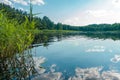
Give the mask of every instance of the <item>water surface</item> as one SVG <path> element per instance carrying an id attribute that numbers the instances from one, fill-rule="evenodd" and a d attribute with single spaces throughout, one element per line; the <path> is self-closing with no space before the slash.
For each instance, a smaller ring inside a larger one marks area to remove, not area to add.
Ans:
<path id="1" fill-rule="evenodd" d="M 51 75 L 49 74 L 53 74 L 58 77 L 54 79 L 70 80 L 108 80 L 106 79 L 113 80 L 120 80 L 120 44 L 120 40 L 107 39 L 89 38 L 91 37 L 82 36 L 78 36 L 78 35 L 76 36 L 62 37 L 62 40 L 58 40 L 57 38 L 53 38 L 54 42 L 50 42 L 48 46 L 47 47 L 41 46 L 35 47 L 32 49 L 34 58 L 38 58 L 42 56 L 42 58 L 44 58 L 45 63 L 41 65 L 45 68 L 44 75 L 49 75 L 47 76 L 43 78 L 43 76 L 41 76 L 37 77 L 43 79 L 48 78 L 45 80 L 51 80 L 55 78 Z"/>

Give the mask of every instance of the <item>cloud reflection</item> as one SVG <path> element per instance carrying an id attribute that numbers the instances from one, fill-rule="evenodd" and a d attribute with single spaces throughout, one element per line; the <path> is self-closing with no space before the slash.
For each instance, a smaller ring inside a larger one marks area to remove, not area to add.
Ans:
<path id="1" fill-rule="evenodd" d="M 69 78 L 68 80 L 120 80 L 120 73 L 118 73 L 114 71 L 103 71 L 102 73 L 103 67 L 96 67 L 94 68 L 88 68 L 86 69 L 76 68 L 75 72 L 76 72 L 75 76 Z"/>
<path id="2" fill-rule="evenodd" d="M 100 75 L 102 76 L 101 80 L 103 77 L 103 80 L 120 80 L 120 73 L 119 73 L 112 71 L 106 71 L 105 73 L 105 71 Z"/>
<path id="3" fill-rule="evenodd" d="M 51 65 L 50 70 L 51 72 L 55 72 L 55 70 L 56 64 L 52 64 L 54 65 Z"/>
<path id="4" fill-rule="evenodd" d="M 76 72 L 75 76 L 69 78 L 68 80 L 100 80 L 101 75 L 100 74 L 101 69 L 102 71 L 102 67 L 98 67 L 94 68 L 86 68 L 88 69 L 76 68 L 75 70 L 75 74 Z"/>
<path id="5" fill-rule="evenodd" d="M 104 52 L 105 51 L 105 47 L 103 46 L 93 46 L 93 47 L 86 50 L 86 52 Z"/>
<path id="6" fill-rule="evenodd" d="M 62 73 L 60 72 L 55 72 L 55 70 L 56 64 L 51 65 L 50 70 L 50 72 L 45 73 L 46 71 L 46 69 L 40 67 L 42 63 L 43 64 L 46 60 L 46 58 L 44 57 L 34 57 L 33 59 L 35 63 L 35 67 L 37 71 L 39 74 L 40 75 L 38 75 L 31 80 L 60 80 L 62 75 Z"/>
<path id="7" fill-rule="evenodd" d="M 80 68 L 79 67 L 75 69 L 75 75 L 71 76 L 69 76 L 69 78 L 67 80 L 120 80 L 120 73 L 116 72 L 115 70 L 103 71 L 103 67 L 98 67 L 84 68 L 86 69 Z M 56 64 L 51 65 L 49 73 L 48 71 L 47 73 L 45 69 L 41 69 L 39 66 L 47 60 L 43 57 L 39 57 L 41 58 L 34 58 L 35 62 L 36 62 L 35 64 L 36 68 L 39 73 L 39 75 L 38 75 L 31 80 L 65 80 L 67 79 L 62 78 L 66 76 L 61 74 L 64 74 L 61 72 L 56 72 L 55 69 L 57 66 Z M 115 57 L 111 60 L 116 61 L 120 61 L 120 55 L 115 55 Z M 115 60 L 116 59 L 118 60 Z"/>
<path id="8" fill-rule="evenodd" d="M 114 63 L 116 63 L 120 62 L 120 55 L 115 55 L 114 58 L 113 58 L 110 60 Z"/>
<path id="9" fill-rule="evenodd" d="M 31 80 L 61 80 L 62 73 L 60 72 L 56 72 L 52 73 L 45 73 L 38 76 Z"/>
<path id="10" fill-rule="evenodd" d="M 46 58 L 44 57 L 33 57 L 34 62 L 35 64 L 35 68 L 39 74 L 44 73 L 46 70 L 43 68 L 39 68 L 41 67 L 41 63 L 42 65 L 46 60 Z"/>

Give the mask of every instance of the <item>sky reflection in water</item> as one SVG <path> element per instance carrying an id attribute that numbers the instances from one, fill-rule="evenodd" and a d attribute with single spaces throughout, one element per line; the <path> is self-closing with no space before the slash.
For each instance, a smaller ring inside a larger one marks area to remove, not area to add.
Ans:
<path id="1" fill-rule="evenodd" d="M 120 40 L 114 41 L 110 39 L 103 40 L 101 39 L 91 39 L 84 37 L 78 36 L 74 36 L 76 37 L 71 37 L 67 39 L 58 42 L 54 42 L 46 48 L 42 46 L 41 46 L 34 48 L 33 49 L 34 52 L 36 49 L 36 55 L 33 57 L 36 57 L 45 56 L 39 59 L 41 59 L 46 61 L 42 66 L 44 67 L 44 71 L 43 69 L 42 72 L 39 73 L 41 74 L 32 79 L 35 80 L 40 80 L 38 79 L 45 80 L 120 80 L 120 67 L 119 69 L 120 63 L 120 51 L 119 47 L 120 47 Z M 38 60 L 36 61 L 37 65 L 40 66 L 38 64 L 41 64 L 40 60 Z M 40 68 L 39 67 L 35 67 L 38 68 Z"/>

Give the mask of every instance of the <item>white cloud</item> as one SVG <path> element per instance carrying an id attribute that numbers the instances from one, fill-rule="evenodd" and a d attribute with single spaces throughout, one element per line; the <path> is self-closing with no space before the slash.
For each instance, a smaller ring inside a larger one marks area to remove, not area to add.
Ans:
<path id="1" fill-rule="evenodd" d="M 105 10 L 89 10 L 87 11 L 86 11 L 88 15 L 95 17 L 101 18 L 105 18 L 107 16 L 111 16 L 113 13 L 114 12 L 110 11 L 109 12 Z M 109 13 L 109 14 L 108 15 L 108 13 Z"/>
<path id="2" fill-rule="evenodd" d="M 12 2 L 9 0 L 0 0 L 0 3 L 3 3 L 8 5 L 12 5 Z"/>
<path id="3" fill-rule="evenodd" d="M 83 12 L 81 12 L 78 14 L 74 16 L 63 21 L 64 24 L 77 25 L 77 26 L 81 25 L 82 26 L 90 24 L 95 24 L 108 23 L 112 24 L 113 23 L 119 23 L 120 21 L 120 17 L 119 19 L 120 13 L 120 11 L 118 10 L 116 10 L 112 9 L 114 10 L 110 9 L 112 10 L 101 9 L 97 10 L 95 9 L 93 10 L 87 10 Z"/>
<path id="4" fill-rule="evenodd" d="M 78 25 L 79 21 L 81 21 L 79 17 L 72 17 L 74 18 L 70 18 L 63 21 L 64 24 L 77 25 Z"/>
<path id="5" fill-rule="evenodd" d="M 71 16 L 70 16 L 62 21 L 60 22 L 63 22 L 65 24 L 75 25 L 79 26 L 80 25 L 82 26 L 90 24 L 94 24 L 109 23 L 107 24 L 119 23 L 120 21 L 120 0 L 94 0 L 94 3 L 86 6 L 87 7 L 83 10 L 79 10 L 76 12 Z"/>
<path id="6" fill-rule="evenodd" d="M 113 0 L 112 3 L 114 7 L 119 8 L 120 8 L 120 0 Z"/>
<path id="7" fill-rule="evenodd" d="M 32 4 L 37 5 L 44 5 L 45 4 L 43 0 L 32 0 Z"/>
<path id="8" fill-rule="evenodd" d="M 12 0 L 13 2 L 24 5 L 28 5 L 28 2 L 25 0 Z"/>
<path id="9" fill-rule="evenodd" d="M 29 0 L 4 0 L 0 1 L 0 3 L 4 3 L 8 5 L 13 5 L 13 3 L 16 3 L 21 4 L 27 6 L 29 4 Z M 44 0 L 32 0 L 32 4 L 35 5 L 44 5 L 44 3 L 45 5 Z"/>
<path id="10" fill-rule="evenodd" d="M 113 58 L 110 60 L 114 63 L 116 63 L 120 62 L 120 55 L 115 55 L 114 58 Z"/>

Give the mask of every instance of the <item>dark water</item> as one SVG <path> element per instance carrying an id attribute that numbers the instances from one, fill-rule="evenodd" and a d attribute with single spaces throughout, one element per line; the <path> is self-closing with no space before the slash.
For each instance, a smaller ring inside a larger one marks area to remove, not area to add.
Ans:
<path id="1" fill-rule="evenodd" d="M 61 80 L 120 80 L 120 42 L 119 37 L 115 38 L 115 36 L 106 36 L 105 35 L 100 37 L 99 34 L 96 38 L 95 35 L 90 36 L 90 35 L 74 35 L 67 37 L 62 37 L 61 40 L 57 40 L 59 39 L 55 37 L 53 39 L 54 42 L 47 43 L 50 44 L 46 47 L 42 46 L 35 47 L 31 50 L 36 51 L 34 57 L 43 59 L 44 57 L 44 61 L 45 63 L 41 65 L 45 68 L 45 72 L 47 76 L 43 78 L 43 76 L 39 76 L 35 78 L 42 78 L 48 80 L 56 80 L 54 79 Z M 101 33 L 100 35 L 102 35 Z M 114 39 L 112 38 L 114 37 Z"/>

